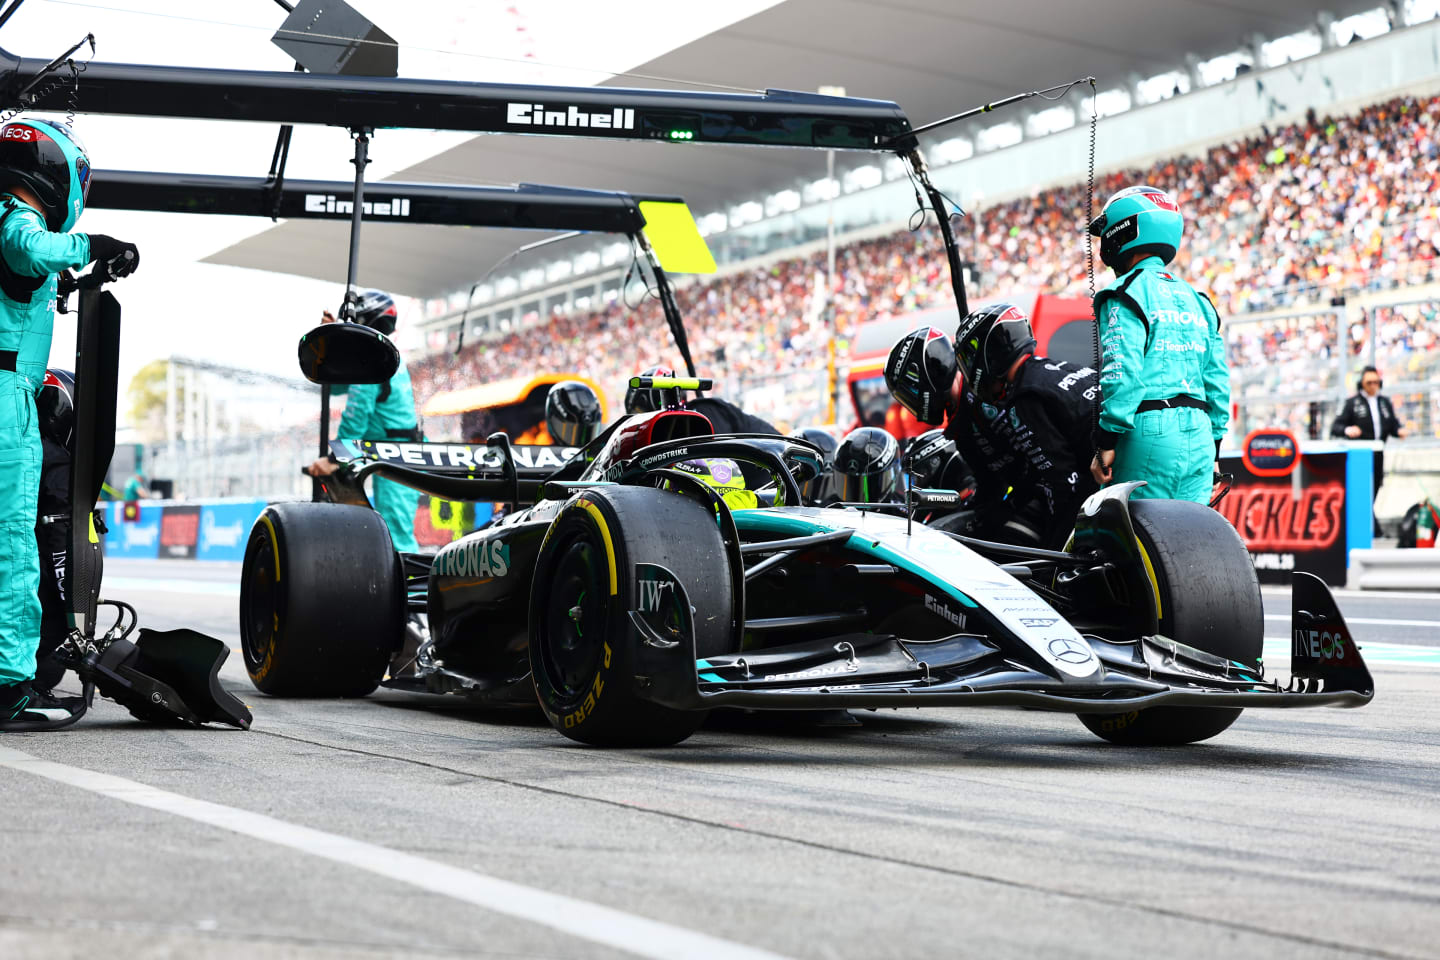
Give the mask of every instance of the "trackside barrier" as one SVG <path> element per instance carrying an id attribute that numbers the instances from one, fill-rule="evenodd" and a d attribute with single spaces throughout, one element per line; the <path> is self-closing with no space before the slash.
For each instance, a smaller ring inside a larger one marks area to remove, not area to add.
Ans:
<path id="1" fill-rule="evenodd" d="M 1348 586 L 1353 589 L 1385 589 L 1440 590 L 1440 552 L 1433 549 L 1366 549 L 1351 551 Z"/>
<path id="2" fill-rule="evenodd" d="M 1291 571 L 1309 572 L 1337 587 L 1345 585 L 1352 550 L 1367 549 L 1372 545 L 1371 508 L 1374 458 L 1379 445 L 1367 443 L 1307 443 L 1301 439 L 1299 463 L 1290 476 L 1259 476 L 1250 471 L 1237 451 L 1222 453 L 1221 470 L 1234 476 L 1234 486 L 1217 508 L 1242 535 L 1261 583 L 1289 583 Z"/>
<path id="3" fill-rule="evenodd" d="M 183 559 L 241 562 L 252 525 L 270 501 L 265 499 L 182 501 L 142 500 L 131 505 L 135 520 L 126 520 L 127 503 L 111 502 L 103 505 L 108 532 L 104 537 L 104 550 L 109 557 L 144 559 Z M 415 534 L 422 551 L 437 549 L 486 523 L 493 515 L 493 504 L 446 501 L 421 495 L 417 506 Z"/>

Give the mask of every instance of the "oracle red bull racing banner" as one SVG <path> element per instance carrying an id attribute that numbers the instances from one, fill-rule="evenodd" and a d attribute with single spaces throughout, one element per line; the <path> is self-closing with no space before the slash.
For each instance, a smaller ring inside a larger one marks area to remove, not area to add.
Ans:
<path id="1" fill-rule="evenodd" d="M 1311 572 L 1333 587 L 1345 585 L 1349 550 L 1371 546 L 1372 451 L 1349 449 L 1339 444 L 1316 444 L 1302 452 L 1289 431 L 1267 430 L 1250 434 L 1243 454 L 1222 457 L 1221 470 L 1234 476 L 1232 489 L 1216 508 L 1237 530 L 1248 548 L 1261 583 L 1289 584 L 1292 571 Z M 1251 449 L 1248 440 L 1261 440 Z"/>

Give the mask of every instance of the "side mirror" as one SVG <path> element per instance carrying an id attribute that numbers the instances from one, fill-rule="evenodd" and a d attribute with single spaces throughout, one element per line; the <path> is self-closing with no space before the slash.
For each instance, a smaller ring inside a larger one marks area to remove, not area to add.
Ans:
<path id="1" fill-rule="evenodd" d="M 308 381 L 320 384 L 361 384 L 386 382 L 394 375 L 400 364 L 400 352 L 385 336 L 372 328 L 356 323 L 338 322 L 320 325 L 303 336 L 299 342 L 298 355 L 301 371 Z"/>

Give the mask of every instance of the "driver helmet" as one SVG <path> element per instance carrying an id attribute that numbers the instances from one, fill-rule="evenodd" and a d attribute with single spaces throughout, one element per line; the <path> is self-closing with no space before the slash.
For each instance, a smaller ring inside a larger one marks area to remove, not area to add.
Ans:
<path id="1" fill-rule="evenodd" d="M 908 333 L 893 346 L 885 367 L 886 384 L 895 400 L 922 422 L 934 426 L 944 422 L 947 405 L 957 370 L 955 350 L 949 338 L 938 328 L 924 325 Z"/>
<path id="2" fill-rule="evenodd" d="M 72 372 L 64 369 L 53 368 L 46 371 L 41 389 L 36 398 L 39 432 L 42 437 L 68 450 L 71 446 L 74 430 L 74 409 L 75 379 Z"/>
<path id="3" fill-rule="evenodd" d="M 675 463 L 674 468 L 697 477 L 708 486 L 715 490 L 732 510 L 752 509 L 758 506 L 758 499 L 755 493 L 748 489 L 742 467 L 737 461 L 725 458 L 705 458 Z"/>
<path id="4" fill-rule="evenodd" d="M 1158 256 L 1167 264 L 1176 257 L 1182 238 L 1184 222 L 1178 203 L 1173 196 L 1160 188 L 1146 185 L 1135 185 L 1119 191 L 1107 201 L 1101 213 L 1089 225 L 1088 232 L 1101 240 L 1100 255 L 1103 264 L 1118 272 L 1129 254 L 1138 253 Z"/>
<path id="5" fill-rule="evenodd" d="M 902 466 L 898 442 L 888 431 L 877 427 L 862 427 L 851 432 L 840 443 L 835 456 L 833 472 L 834 488 L 841 501 L 875 503 L 896 501 L 904 495 Z"/>
<path id="6" fill-rule="evenodd" d="M 1001 301 L 972 312 L 962 320 L 956 337 L 958 362 L 967 382 L 977 387 L 990 379 L 1002 379 L 1013 362 L 1024 353 L 1035 353 L 1037 345 L 1028 315 L 1013 303 Z"/>
<path id="7" fill-rule="evenodd" d="M 601 407 L 598 396 L 590 386 L 579 381 L 571 380 L 556 383 L 551 387 L 546 399 L 545 408 L 546 425 L 553 443 L 569 446 L 583 446 L 598 434 L 602 417 Z"/>
<path id="8" fill-rule="evenodd" d="M 675 392 L 656 388 L 627 387 L 624 403 L 626 414 L 648 413 L 661 410 L 673 404 L 666 396 Z M 662 365 L 657 365 L 646 369 L 638 375 L 642 377 L 671 377 L 675 375 L 673 368 Z M 678 404 L 677 400 L 672 402 Z"/>
<path id="9" fill-rule="evenodd" d="M 812 427 L 795 430 L 791 435 L 819 447 L 822 452 L 822 470 L 818 475 L 801 483 L 800 488 L 803 503 L 811 504 L 820 502 L 830 494 L 831 488 L 830 479 L 838 443 L 834 436 L 825 430 Z"/>
<path id="10" fill-rule="evenodd" d="M 85 147 L 69 124 L 43 119 L 27 119 L 9 122 L 0 128 L 0 190 L 17 185 L 26 187 L 43 204 L 47 228 L 53 232 L 69 232 L 84 210 L 91 178 L 91 167 Z"/>
<path id="11" fill-rule="evenodd" d="M 355 307 L 355 322 L 372 328 L 387 336 L 394 334 L 398 317 L 397 305 L 391 295 L 382 291 L 372 289 L 360 291 L 358 301 Z"/>

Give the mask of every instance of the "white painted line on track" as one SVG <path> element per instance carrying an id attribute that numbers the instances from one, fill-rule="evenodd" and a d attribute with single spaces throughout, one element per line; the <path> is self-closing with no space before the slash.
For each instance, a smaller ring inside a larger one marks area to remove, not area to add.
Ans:
<path id="1" fill-rule="evenodd" d="M 1440 620 L 1389 619 L 1383 618 L 1372 618 L 1345 616 L 1345 622 L 1349 624 L 1356 624 L 1382 626 L 1397 626 L 1430 627 L 1440 629 Z M 1265 619 L 1271 621 L 1291 622 L 1291 616 L 1287 614 L 1266 614 Z"/>
<path id="2" fill-rule="evenodd" d="M 1376 589 L 1367 590 L 1343 588 L 1331 588 L 1330 592 L 1335 596 L 1381 600 L 1397 599 L 1412 600 L 1426 600 L 1433 601 L 1440 600 L 1440 593 L 1397 589 L 1380 590 Z M 1291 587 L 1270 585 L 1261 587 L 1263 595 L 1290 596 Z"/>
<path id="3" fill-rule="evenodd" d="M 124 591 L 191 594 L 234 597 L 240 596 L 240 584 L 235 582 L 196 580 L 169 578 L 128 577 L 104 575 L 102 582 L 102 592 Z"/>
<path id="4" fill-rule="evenodd" d="M 0 747 L 0 766 L 35 775 L 138 806 L 152 809 L 351 866 L 434 893 L 556 930 L 581 939 L 654 960 L 706 960 L 784 960 L 779 955 L 574 898 L 545 891 L 323 831 L 281 821 L 268 816 L 180 795 L 119 777 L 44 760 L 10 748 Z"/>

